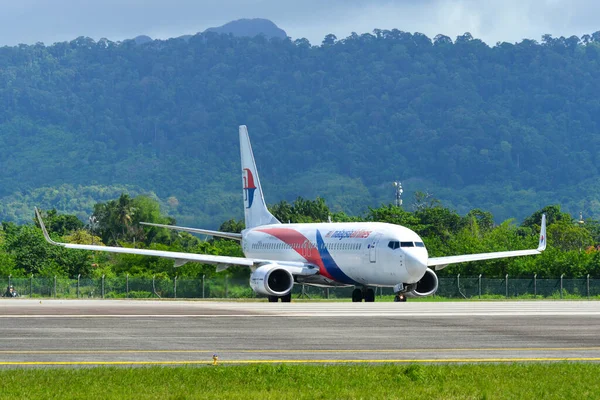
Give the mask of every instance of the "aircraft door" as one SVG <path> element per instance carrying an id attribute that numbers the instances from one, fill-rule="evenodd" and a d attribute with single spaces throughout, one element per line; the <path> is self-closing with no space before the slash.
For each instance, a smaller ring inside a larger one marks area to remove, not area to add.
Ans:
<path id="1" fill-rule="evenodd" d="M 369 257 L 369 261 L 374 264 L 377 260 L 377 245 L 379 241 L 381 234 L 376 234 L 370 241 L 367 247 L 368 247 Z"/>

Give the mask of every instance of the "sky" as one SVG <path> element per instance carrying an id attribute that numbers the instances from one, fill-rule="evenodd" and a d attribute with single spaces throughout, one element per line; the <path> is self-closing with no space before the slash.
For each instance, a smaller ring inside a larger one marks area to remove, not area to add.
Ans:
<path id="1" fill-rule="evenodd" d="M 421 32 L 432 38 L 441 33 L 454 38 L 467 32 L 491 45 L 501 41 L 518 42 L 524 38 L 540 40 L 543 33 L 549 33 L 556 37 L 589 34 L 600 30 L 600 1 L 594 0 L 331 0 L 109 0 L 0 0 L 0 45 L 32 44 L 42 42 L 48 45 L 60 41 L 69 41 L 81 36 L 87 36 L 97 40 L 101 38 L 118 41 L 144 34 L 156 39 L 164 39 L 203 31 L 207 28 L 221 25 L 238 18 L 267 18 L 275 23 L 294 39 L 305 37 L 313 44 L 320 44 L 327 33 L 332 33 L 341 39 L 352 32 L 363 33 L 376 29 L 397 29 L 410 32 Z"/>

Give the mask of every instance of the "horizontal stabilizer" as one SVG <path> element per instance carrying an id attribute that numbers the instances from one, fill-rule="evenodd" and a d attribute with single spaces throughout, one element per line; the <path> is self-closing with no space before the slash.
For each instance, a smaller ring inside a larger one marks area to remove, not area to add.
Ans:
<path id="1" fill-rule="evenodd" d="M 242 239 L 242 234 L 238 233 L 233 233 L 202 229 L 195 228 L 183 227 L 171 225 L 158 224 L 154 223 L 140 222 L 141 225 L 157 227 L 193 233 L 226 238 L 241 241 Z"/>

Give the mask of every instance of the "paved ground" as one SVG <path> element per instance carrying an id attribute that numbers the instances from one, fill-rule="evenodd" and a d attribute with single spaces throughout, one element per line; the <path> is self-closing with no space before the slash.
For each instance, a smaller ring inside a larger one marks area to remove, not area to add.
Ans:
<path id="1" fill-rule="evenodd" d="M 344 303 L 302 302 L 289 304 L 257 302 L 248 303 L 200 301 L 144 301 L 68 300 L 62 301 L 9 299 L 0 301 L 0 366 L 160 364 L 209 364 L 214 353 L 218 354 L 220 363 L 286 362 L 464 362 L 499 361 L 548 361 L 561 360 L 600 361 L 600 302 L 574 301 L 470 302 Z"/>

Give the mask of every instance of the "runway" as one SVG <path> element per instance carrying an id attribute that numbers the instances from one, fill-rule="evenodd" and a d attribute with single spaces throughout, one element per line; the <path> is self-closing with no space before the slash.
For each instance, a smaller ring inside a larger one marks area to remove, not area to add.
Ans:
<path id="1" fill-rule="evenodd" d="M 447 302 L 367 303 L 303 302 L 288 303 L 187 301 L 77 300 L 44 300 L 0 299 L 0 367 L 69 365 L 148 365 L 211 364 L 213 354 L 218 354 L 219 364 L 261 363 L 380 363 L 384 362 L 405 363 L 571 361 L 600 362 L 600 302 L 575 301 Z"/>

